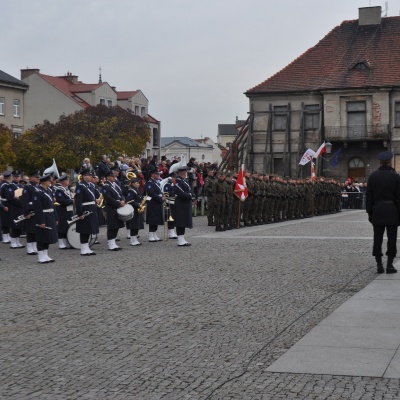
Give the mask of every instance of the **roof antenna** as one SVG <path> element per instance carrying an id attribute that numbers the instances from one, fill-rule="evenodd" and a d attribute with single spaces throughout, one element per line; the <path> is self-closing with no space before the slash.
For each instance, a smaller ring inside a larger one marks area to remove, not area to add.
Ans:
<path id="1" fill-rule="evenodd" d="M 388 15 L 388 1 L 386 1 L 385 4 L 385 13 L 384 17 L 386 18 Z"/>
<path id="2" fill-rule="evenodd" d="M 102 83 L 102 78 L 101 73 L 102 69 L 103 68 L 99 67 L 99 83 Z"/>

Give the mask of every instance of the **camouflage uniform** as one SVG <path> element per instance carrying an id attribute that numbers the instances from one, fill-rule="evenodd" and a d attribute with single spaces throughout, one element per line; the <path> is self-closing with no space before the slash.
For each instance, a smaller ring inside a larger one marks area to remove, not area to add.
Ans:
<path id="1" fill-rule="evenodd" d="M 207 210 L 208 226 L 215 226 L 214 216 L 215 206 L 215 202 L 213 196 L 213 186 L 215 182 L 215 177 L 211 174 L 212 170 L 204 181 L 204 195 L 207 196 Z"/>
<path id="2" fill-rule="evenodd" d="M 227 189 L 227 185 L 224 180 L 225 176 L 221 171 L 218 175 L 218 178 L 213 186 L 212 193 L 213 198 L 215 203 L 215 214 L 214 214 L 216 226 L 216 231 L 222 231 L 226 230 L 225 221 L 226 223 L 226 217 L 225 212 L 226 214 L 227 195 L 228 191 Z"/>

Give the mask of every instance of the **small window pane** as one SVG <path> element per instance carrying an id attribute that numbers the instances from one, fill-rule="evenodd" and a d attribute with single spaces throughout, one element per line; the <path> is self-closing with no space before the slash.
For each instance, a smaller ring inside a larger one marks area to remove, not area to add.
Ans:
<path id="1" fill-rule="evenodd" d="M 5 115 L 5 99 L 4 97 L 0 97 L 0 115 Z"/>
<path id="2" fill-rule="evenodd" d="M 20 115 L 20 101 L 18 100 L 14 100 L 13 105 L 13 113 L 14 117 L 19 117 Z"/>
<path id="3" fill-rule="evenodd" d="M 274 130 L 284 130 L 286 129 L 287 115 L 287 106 L 275 106 L 274 109 Z"/>
<path id="4" fill-rule="evenodd" d="M 347 111 L 350 112 L 365 112 L 366 110 L 366 103 L 364 102 L 348 102 L 347 105 Z"/>

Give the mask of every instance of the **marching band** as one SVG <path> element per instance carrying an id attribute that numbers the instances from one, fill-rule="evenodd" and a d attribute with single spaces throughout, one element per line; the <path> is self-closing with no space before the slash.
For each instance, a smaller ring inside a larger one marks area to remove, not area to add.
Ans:
<path id="1" fill-rule="evenodd" d="M 168 235 L 164 234 L 164 240 L 176 238 L 179 246 L 191 246 L 184 238 L 185 228 L 192 228 L 192 196 L 186 173 L 187 167 L 178 170 L 176 177 L 160 181 L 158 168 L 148 169 L 150 178 L 146 184 L 144 194 L 141 188 L 141 180 L 133 173 L 129 173 L 125 186 L 119 179 L 115 167 L 103 172 L 105 181 L 102 186 L 97 185 L 99 179 L 93 169 L 82 167 L 78 179 L 79 181 L 74 191 L 70 186 L 70 179 L 67 173 L 59 174 L 54 161 L 52 167 L 45 170 L 43 174 L 36 170 L 29 174 L 29 182 L 22 188 L 19 183 L 21 175 L 19 171 L 3 171 L 3 179 L 0 183 L 0 220 L 2 224 L 3 243 L 9 243 L 12 249 L 25 247 L 20 241 L 21 234 L 26 232 L 26 247 L 28 255 L 38 255 L 38 263 L 49 263 L 55 260 L 48 255 L 50 244 L 58 243 L 59 250 L 79 249 L 82 256 L 97 255 L 91 248 L 97 238 L 100 225 L 106 224 L 108 251 L 118 251 L 123 249 L 116 243 L 119 230 L 126 226 L 132 247 L 143 244 L 138 240 L 140 230 L 144 229 L 145 218 L 149 229 L 149 243 L 163 241 L 157 234 L 158 225 L 168 227 Z M 173 206 L 176 200 L 177 207 Z"/>

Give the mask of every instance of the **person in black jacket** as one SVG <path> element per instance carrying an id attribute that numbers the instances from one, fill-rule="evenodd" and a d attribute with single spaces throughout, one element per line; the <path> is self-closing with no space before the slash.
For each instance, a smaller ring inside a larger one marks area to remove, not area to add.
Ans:
<path id="1" fill-rule="evenodd" d="M 388 239 L 387 248 L 387 264 L 386 273 L 396 273 L 397 271 L 392 264 L 397 253 L 397 233 L 400 222 L 400 177 L 390 165 L 393 155 L 389 150 L 378 154 L 378 158 L 380 161 L 380 168 L 371 174 L 368 180 L 366 195 L 366 210 L 368 214 L 368 219 L 373 224 L 374 236 L 373 250 L 372 254 L 375 258 L 377 263 L 377 273 L 384 273 L 382 261 L 382 248 L 383 236 L 386 229 Z"/>
<path id="2" fill-rule="evenodd" d="M 149 172 L 150 178 L 146 184 L 146 192 L 148 197 L 146 215 L 146 222 L 149 226 L 149 242 L 157 242 L 163 240 L 157 236 L 157 232 L 158 226 L 164 226 L 164 202 L 166 198 L 163 194 L 161 190 L 160 184 L 158 180 L 159 176 L 159 171 L 153 167 L 149 167 Z"/>
<path id="3" fill-rule="evenodd" d="M 192 218 L 192 195 L 190 186 L 187 180 L 187 168 L 183 167 L 178 169 L 178 177 L 177 177 L 174 185 L 175 201 L 174 213 L 173 215 L 175 222 L 178 242 L 178 246 L 190 246 L 191 244 L 186 241 L 184 237 L 185 231 L 185 227 L 190 229 L 193 227 Z"/>
<path id="4" fill-rule="evenodd" d="M 89 243 L 91 235 L 97 235 L 99 232 L 99 222 L 97 217 L 96 194 L 94 189 L 90 182 L 91 180 L 91 172 L 88 168 L 84 170 L 81 170 L 82 180 L 77 187 L 74 199 L 77 214 L 79 218 L 76 223 L 76 232 L 79 233 L 79 237 L 82 256 L 87 256 L 96 255 L 96 252 L 91 251 Z"/>
<path id="5" fill-rule="evenodd" d="M 140 181 L 138 178 L 133 178 L 130 182 L 129 189 L 127 193 L 126 200 L 134 209 L 134 214 L 133 218 L 127 221 L 127 226 L 130 231 L 130 245 L 133 246 L 142 245 L 138 240 L 138 234 L 140 229 L 144 229 L 144 217 L 143 212 L 139 213 L 138 211 L 140 207 L 143 197 L 139 191 Z"/>
<path id="6" fill-rule="evenodd" d="M 55 262 L 48 254 L 49 245 L 58 241 L 57 230 L 57 223 L 58 219 L 54 204 L 53 195 L 50 189 L 51 183 L 51 175 L 44 175 L 39 178 L 40 182 L 38 189 L 34 194 L 33 199 L 33 207 L 36 219 L 36 234 L 38 254 L 38 263 L 44 263 Z"/>
<path id="7" fill-rule="evenodd" d="M 117 251 L 122 249 L 116 245 L 116 239 L 118 234 L 118 230 L 124 227 L 124 222 L 120 219 L 119 219 L 117 210 L 125 205 L 125 200 L 120 187 L 115 182 L 115 176 L 113 171 L 110 171 L 105 174 L 106 181 L 102 188 L 102 192 L 104 197 L 105 207 L 107 218 L 107 231 L 108 249 L 111 251 Z"/>

